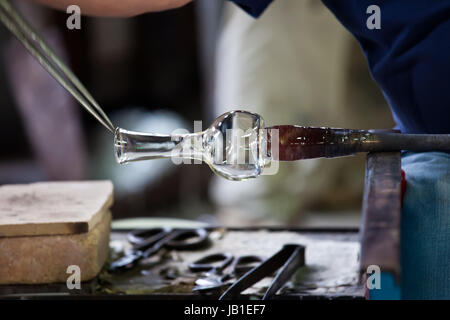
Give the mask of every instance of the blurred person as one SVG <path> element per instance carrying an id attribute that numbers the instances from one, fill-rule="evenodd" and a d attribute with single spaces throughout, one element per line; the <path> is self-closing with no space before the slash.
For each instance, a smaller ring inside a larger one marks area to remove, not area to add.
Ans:
<path id="1" fill-rule="evenodd" d="M 450 49 L 446 41 L 450 32 L 450 2 L 435 0 L 412 0 L 408 1 L 392 0 L 377 1 L 371 0 L 324 0 L 322 1 L 357 39 L 367 59 L 372 76 L 382 90 L 390 106 L 396 123 L 401 132 L 424 134 L 450 134 L 450 92 L 447 79 L 450 69 L 449 53 Z M 403 200 L 401 230 L 401 258 L 402 278 L 401 297 L 405 299 L 450 299 L 450 154 L 445 152 L 404 152 L 402 156 L 402 165 L 406 178 L 406 192 Z M 256 18 L 271 4 L 273 5 L 278 1 L 266 0 L 234 0 Z M 381 298 L 390 295 L 390 290 L 382 287 L 376 295 Z M 378 20 L 375 26 L 369 24 L 370 16 L 378 11 Z"/>
<path id="2" fill-rule="evenodd" d="M 217 49 L 216 70 L 215 117 L 232 109 L 248 110 L 259 114 L 265 119 L 266 125 L 287 124 L 367 129 L 372 128 L 388 128 L 394 126 L 386 103 L 369 76 L 365 62 L 356 42 L 340 25 L 322 3 L 315 0 L 285 0 L 274 2 L 264 15 L 256 20 L 231 3 L 225 3 L 222 28 Z M 219 208 L 219 217 L 224 224 L 254 225 L 297 224 L 305 222 L 305 211 L 359 211 L 364 181 L 364 156 L 339 159 L 304 160 L 293 163 L 281 163 L 277 175 L 238 182 L 225 180 L 214 176 L 211 191 L 212 198 Z M 353 224 L 358 225 L 358 215 L 355 216 Z M 320 222 L 330 227 L 332 221 Z"/>

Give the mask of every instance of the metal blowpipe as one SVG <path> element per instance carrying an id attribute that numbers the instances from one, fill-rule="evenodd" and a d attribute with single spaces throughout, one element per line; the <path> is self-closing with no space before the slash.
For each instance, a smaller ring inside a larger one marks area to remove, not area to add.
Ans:
<path id="1" fill-rule="evenodd" d="M 265 127 L 262 117 L 257 114 L 245 111 L 232 111 L 218 117 L 210 127 L 202 132 L 173 135 L 164 135 L 129 131 L 120 128 L 116 128 L 114 141 L 116 159 L 118 163 L 163 158 L 171 158 L 177 163 L 190 163 L 203 161 L 207 163 L 214 172 L 230 180 L 242 180 L 256 177 L 262 174 L 270 174 L 265 172 L 274 162 L 318 158 L 332 158 L 352 155 L 361 152 L 396 151 L 400 150 L 421 151 L 450 151 L 450 134 L 439 135 L 427 134 L 405 134 L 390 132 L 327 128 L 306 127 L 290 125 L 285 125 Z"/>

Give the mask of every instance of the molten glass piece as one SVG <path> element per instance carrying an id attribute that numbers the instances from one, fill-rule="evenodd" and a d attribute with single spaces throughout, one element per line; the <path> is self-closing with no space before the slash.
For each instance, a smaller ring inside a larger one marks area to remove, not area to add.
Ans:
<path id="1" fill-rule="evenodd" d="M 117 163 L 163 158 L 171 158 L 176 163 L 199 163 L 204 160 L 214 172 L 230 180 L 241 180 L 256 177 L 260 175 L 267 159 L 263 146 L 266 144 L 262 141 L 263 121 L 261 117 L 253 113 L 242 111 L 233 111 L 218 117 L 209 128 L 201 132 L 186 134 L 164 135 L 135 132 L 117 128 L 115 132 L 115 151 Z"/>

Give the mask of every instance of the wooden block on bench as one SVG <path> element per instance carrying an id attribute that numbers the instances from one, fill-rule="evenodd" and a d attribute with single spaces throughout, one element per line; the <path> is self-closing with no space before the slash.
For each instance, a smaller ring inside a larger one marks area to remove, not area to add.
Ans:
<path id="1" fill-rule="evenodd" d="M 111 181 L 83 181 L 81 182 L 47 182 L 22 185 L 6 185 L 0 187 L 0 284 L 31 284 L 61 282 L 65 282 L 69 275 L 66 272 L 69 265 L 79 265 L 81 272 L 81 280 L 86 281 L 95 277 L 100 271 L 108 256 L 109 250 L 109 238 L 111 215 L 109 209 L 113 202 L 113 187 Z"/>

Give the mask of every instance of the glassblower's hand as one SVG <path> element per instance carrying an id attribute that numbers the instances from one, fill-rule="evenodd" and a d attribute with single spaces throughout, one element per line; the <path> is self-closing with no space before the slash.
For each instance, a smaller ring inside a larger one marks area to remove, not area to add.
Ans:
<path id="1" fill-rule="evenodd" d="M 148 12 L 157 11 L 161 11 L 180 7 L 192 1 L 193 0 L 112 0 L 34 0 L 35 2 L 65 11 L 67 7 L 71 5 L 78 5 L 80 8 L 83 15 L 101 16 L 120 17 L 128 17 L 137 15 Z"/>

